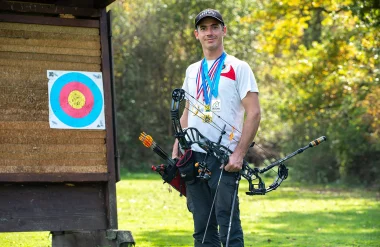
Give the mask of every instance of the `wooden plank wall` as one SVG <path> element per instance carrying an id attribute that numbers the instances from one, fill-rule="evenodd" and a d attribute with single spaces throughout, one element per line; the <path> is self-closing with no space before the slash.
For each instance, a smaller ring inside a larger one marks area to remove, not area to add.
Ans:
<path id="1" fill-rule="evenodd" d="M 66 130 L 50 129 L 48 119 L 49 110 L 48 103 L 48 80 L 46 74 L 46 70 L 92 71 L 97 72 L 101 71 L 101 57 L 99 28 L 61 26 L 0 22 L 0 174 L 60 174 L 69 173 L 84 174 L 107 173 L 106 148 L 105 140 L 107 132 L 96 130 Z"/>
<path id="2" fill-rule="evenodd" d="M 52 183 L 30 183 L 26 184 L 22 183 L 4 184 L 0 183 L 0 232 L 44 231 L 89 230 L 107 229 L 107 217 L 105 207 L 105 188 L 99 183 L 78 183 L 74 184 Z"/>

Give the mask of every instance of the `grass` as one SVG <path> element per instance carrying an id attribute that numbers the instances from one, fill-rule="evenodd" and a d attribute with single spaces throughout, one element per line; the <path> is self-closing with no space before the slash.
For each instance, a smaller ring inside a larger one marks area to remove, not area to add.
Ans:
<path id="1" fill-rule="evenodd" d="M 245 247 L 263 247 L 269 246 L 278 247 L 297 246 L 304 247 L 308 246 L 317 247 L 345 247 L 380 246 L 380 201 L 378 192 L 369 192 L 364 190 L 311 188 L 291 187 L 287 181 L 276 191 L 264 196 L 246 196 L 247 185 L 246 181 L 242 180 L 239 192 L 240 198 L 241 218 L 245 236 Z M 169 193 L 167 184 L 163 184 L 157 175 L 143 175 L 127 175 L 122 181 L 117 184 L 119 229 L 132 231 L 137 247 L 167 247 L 192 246 L 192 218 L 187 209 L 185 199 L 180 197 L 176 191 Z M 51 239 L 48 232 L 41 232 L 37 233 L 0 233 L 0 247 L 51 247 Z"/>

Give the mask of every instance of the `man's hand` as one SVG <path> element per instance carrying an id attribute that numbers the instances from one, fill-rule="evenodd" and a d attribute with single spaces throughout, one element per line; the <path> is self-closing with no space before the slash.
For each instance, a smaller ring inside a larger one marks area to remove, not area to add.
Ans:
<path id="1" fill-rule="evenodd" d="M 230 155 L 228 164 L 223 168 L 228 172 L 238 172 L 242 169 L 243 163 L 243 156 L 238 154 L 234 152 Z"/>

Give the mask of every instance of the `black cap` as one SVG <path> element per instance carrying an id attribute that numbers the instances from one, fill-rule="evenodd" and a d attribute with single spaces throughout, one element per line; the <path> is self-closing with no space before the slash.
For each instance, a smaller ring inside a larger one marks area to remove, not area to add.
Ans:
<path id="1" fill-rule="evenodd" d="M 222 16 L 219 11 L 212 9 L 205 9 L 198 14 L 195 19 L 195 28 L 197 28 L 198 23 L 203 19 L 207 17 L 210 17 L 215 19 L 219 21 L 224 25 L 223 17 Z"/>

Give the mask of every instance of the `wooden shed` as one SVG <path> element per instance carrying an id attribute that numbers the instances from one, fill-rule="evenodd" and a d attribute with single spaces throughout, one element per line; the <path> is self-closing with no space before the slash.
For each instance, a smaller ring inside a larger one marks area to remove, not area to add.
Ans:
<path id="1" fill-rule="evenodd" d="M 106 243 L 116 247 L 124 241 L 116 239 L 121 231 L 115 231 L 118 227 L 116 197 L 116 186 L 119 176 L 114 107 L 110 18 L 105 8 L 114 0 L 30 0 L 26 2 L 20 1 L 0 1 L 0 8 L 0 195 L 0 232 L 31 231 L 53 231 L 53 246 L 93 246 Z M 49 95 L 47 71 L 75 71 L 100 72 L 103 78 L 105 129 L 62 129 L 52 128 L 49 124 Z M 123 231 L 125 242 L 133 243 L 133 239 L 128 231 Z"/>

